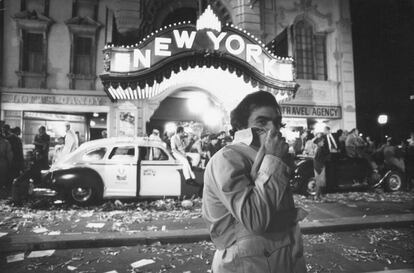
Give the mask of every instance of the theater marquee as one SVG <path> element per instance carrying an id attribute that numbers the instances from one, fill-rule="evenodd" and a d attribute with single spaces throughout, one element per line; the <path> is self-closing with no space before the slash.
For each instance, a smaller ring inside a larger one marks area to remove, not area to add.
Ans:
<path id="1" fill-rule="evenodd" d="M 182 22 L 164 27 L 147 36 L 139 44 L 124 46 L 117 46 L 107 45 L 104 50 L 104 73 L 100 77 L 107 93 L 112 100 L 127 99 L 143 99 L 150 98 L 156 95 L 151 87 L 161 82 L 165 79 L 169 79 L 172 73 L 178 73 L 189 68 L 204 67 L 215 69 L 221 69 L 235 74 L 254 87 L 259 87 L 276 94 L 280 92 L 294 95 L 298 87 L 295 81 L 293 58 L 283 58 L 273 55 L 262 42 L 246 31 L 234 25 L 222 25 L 209 6 L 204 13 L 200 16 L 195 25 L 188 22 Z"/>
<path id="2" fill-rule="evenodd" d="M 281 105 L 282 109 L 282 113 L 284 117 L 293 117 L 314 118 L 337 119 L 342 118 L 341 106 L 331 106 L 309 105 L 299 105 L 285 104 Z"/>

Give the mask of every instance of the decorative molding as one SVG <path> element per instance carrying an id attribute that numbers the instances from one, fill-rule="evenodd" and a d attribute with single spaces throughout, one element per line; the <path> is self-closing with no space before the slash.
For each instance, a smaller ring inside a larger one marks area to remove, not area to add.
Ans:
<path id="1" fill-rule="evenodd" d="M 45 32 L 47 32 L 49 27 L 54 21 L 50 18 L 46 16 L 41 14 L 34 10 L 32 11 L 27 11 L 27 10 L 15 14 L 13 18 L 16 22 L 18 28 L 30 31 Z"/>
<path id="2" fill-rule="evenodd" d="M 349 29 L 351 25 L 351 20 L 348 18 L 342 18 L 336 22 L 337 26 L 344 29 Z"/>
<path id="3" fill-rule="evenodd" d="M 212 29 L 221 32 L 221 23 L 218 18 L 214 13 L 209 4 L 201 16 L 197 19 L 196 26 L 197 31 L 203 29 Z"/>
<path id="4" fill-rule="evenodd" d="M 65 23 L 71 33 L 77 34 L 92 35 L 96 35 L 97 31 L 101 26 L 101 24 L 88 17 L 75 17 L 65 21 Z"/>
<path id="5" fill-rule="evenodd" d="M 329 13 L 322 13 L 318 8 L 317 4 L 312 4 L 312 0 L 300 0 L 300 2 L 299 3 L 295 2 L 293 8 L 289 8 L 281 7 L 279 9 L 279 15 L 282 20 L 285 20 L 286 16 L 285 13 L 297 13 L 312 14 L 322 19 L 328 20 L 327 21 L 329 26 L 332 25 L 332 13 L 328 12 Z"/>
<path id="6" fill-rule="evenodd" d="M 114 12 L 118 31 L 123 34 L 132 31 L 136 31 L 141 24 L 144 13 L 142 8 L 144 5 L 138 0 L 117 0 L 116 5 L 117 9 Z M 148 11 L 146 9 L 145 13 Z"/>

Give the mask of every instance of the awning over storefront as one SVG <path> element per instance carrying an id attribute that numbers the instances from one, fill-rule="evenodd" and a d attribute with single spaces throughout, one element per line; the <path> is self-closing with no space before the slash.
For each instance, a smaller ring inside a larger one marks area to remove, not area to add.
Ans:
<path id="1" fill-rule="evenodd" d="M 220 22 L 209 7 L 198 20 L 196 26 L 187 21 L 167 26 L 149 35 L 137 45 L 116 47 L 109 45 L 104 48 L 104 73 L 100 75 L 105 91 L 112 101 L 123 100 L 135 100 L 146 99 L 156 96 L 163 91 L 159 84 L 171 78 L 178 78 L 173 76 L 189 70 L 212 69 L 235 75 L 250 85 L 270 92 L 283 100 L 294 96 L 298 86 L 295 81 L 293 58 L 282 58 L 275 56 L 256 38 L 244 30 L 232 25 L 221 26 Z"/>

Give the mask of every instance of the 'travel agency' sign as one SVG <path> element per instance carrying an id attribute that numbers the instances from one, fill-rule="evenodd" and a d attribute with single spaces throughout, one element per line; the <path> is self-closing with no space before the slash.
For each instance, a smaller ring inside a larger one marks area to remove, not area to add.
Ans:
<path id="1" fill-rule="evenodd" d="M 131 73 L 144 71 L 166 63 L 167 59 L 172 60 L 191 54 L 200 53 L 208 54 L 214 52 L 219 54 L 221 58 L 226 58 L 240 64 L 242 62 L 255 69 L 261 74 L 271 79 L 288 82 L 294 80 L 292 59 L 288 58 L 279 58 L 268 52 L 260 42 L 251 35 L 240 29 L 229 26 L 221 28 L 221 24 L 212 12 L 211 9 L 207 9 L 203 15 L 197 21 L 197 26 L 189 24 L 180 24 L 157 31 L 151 36 L 142 41 L 140 45 L 128 47 L 109 47 L 105 50 L 106 58 L 111 63 L 107 67 L 107 72 L 112 73 Z"/>
<path id="2" fill-rule="evenodd" d="M 337 106 L 329 106 L 307 105 L 298 105 L 284 104 L 281 105 L 282 111 L 282 115 L 286 117 L 295 117 L 316 118 L 341 119 L 341 107 Z"/>

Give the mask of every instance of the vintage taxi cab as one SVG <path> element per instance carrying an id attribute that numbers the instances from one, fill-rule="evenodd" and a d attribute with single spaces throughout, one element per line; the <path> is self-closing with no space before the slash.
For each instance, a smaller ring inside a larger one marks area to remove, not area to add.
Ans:
<path id="1" fill-rule="evenodd" d="M 87 204 L 101 199 L 116 198 L 148 198 L 171 197 L 188 197 L 201 194 L 202 182 L 202 173 L 196 172 L 197 181 L 186 181 L 183 176 L 183 165 L 177 160 L 172 155 L 166 148 L 163 142 L 146 138 L 135 138 L 117 137 L 90 141 L 82 144 L 78 149 L 62 158 L 46 171 L 42 171 L 42 179 L 41 188 L 34 188 L 31 192 L 41 192 L 47 190 L 52 193 L 63 197 L 77 204 Z"/>

